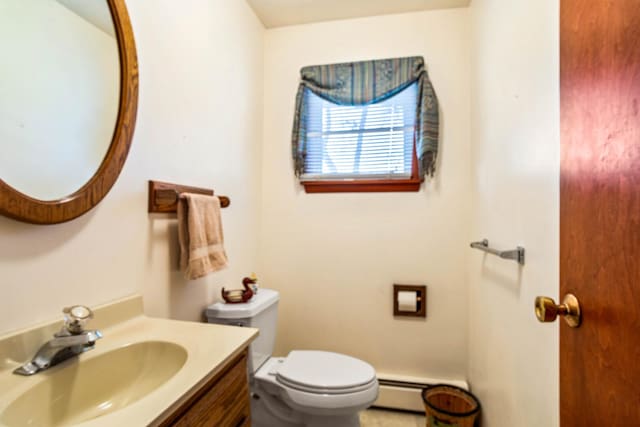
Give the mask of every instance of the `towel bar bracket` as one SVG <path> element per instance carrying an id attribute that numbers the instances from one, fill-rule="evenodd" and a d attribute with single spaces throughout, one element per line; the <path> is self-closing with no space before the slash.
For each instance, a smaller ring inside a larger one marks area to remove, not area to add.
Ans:
<path id="1" fill-rule="evenodd" d="M 490 247 L 488 239 L 483 239 L 482 241 L 472 242 L 469 247 L 473 248 L 478 249 L 483 251 L 501 257 L 499 258 L 515 260 L 518 264 L 523 265 L 525 264 L 525 248 L 517 245 L 516 249 L 510 250 L 501 251 Z"/>

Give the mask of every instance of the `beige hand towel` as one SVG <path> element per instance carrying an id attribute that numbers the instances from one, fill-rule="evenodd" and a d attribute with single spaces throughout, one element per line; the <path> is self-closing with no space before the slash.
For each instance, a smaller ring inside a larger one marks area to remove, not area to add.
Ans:
<path id="1" fill-rule="evenodd" d="M 178 230 L 181 253 L 180 260 L 180 267 L 184 272 L 187 279 L 192 280 L 202 277 L 212 272 L 220 270 L 227 266 L 227 256 L 224 249 L 224 241 L 220 210 L 219 197 L 186 193 L 181 195 L 178 205 Z"/>

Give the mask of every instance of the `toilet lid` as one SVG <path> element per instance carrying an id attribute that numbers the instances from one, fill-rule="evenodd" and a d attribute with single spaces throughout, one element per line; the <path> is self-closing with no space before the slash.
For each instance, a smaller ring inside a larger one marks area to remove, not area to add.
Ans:
<path id="1" fill-rule="evenodd" d="M 371 384 L 376 378 L 375 370 L 372 366 L 361 360 L 348 356 L 336 353 L 321 351 L 291 351 L 279 369 L 275 378 L 284 384 L 305 389 L 321 390 L 325 392 L 337 392 Z"/>

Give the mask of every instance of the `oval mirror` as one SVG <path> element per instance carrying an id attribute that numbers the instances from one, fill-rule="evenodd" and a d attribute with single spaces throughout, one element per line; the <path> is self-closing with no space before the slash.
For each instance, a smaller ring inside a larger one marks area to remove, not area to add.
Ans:
<path id="1" fill-rule="evenodd" d="M 105 196 L 117 178 L 127 156 L 134 128 L 137 105 L 137 65 L 135 45 L 124 0 L 23 0 L 0 2 L 0 47 L 4 57 L 10 59 L 0 69 L 0 155 L 0 213 L 22 221 L 43 224 L 59 223 L 78 217 L 92 208 Z"/>

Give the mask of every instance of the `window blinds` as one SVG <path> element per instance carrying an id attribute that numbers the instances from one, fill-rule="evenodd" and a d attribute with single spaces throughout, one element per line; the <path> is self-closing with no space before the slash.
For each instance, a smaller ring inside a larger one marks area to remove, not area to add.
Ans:
<path id="1" fill-rule="evenodd" d="M 400 92 L 384 101 L 368 105 L 348 106 L 335 104 L 321 98 L 308 89 L 304 89 L 305 116 L 301 118 L 305 122 L 307 149 L 302 180 L 379 179 L 408 179 L 412 171 L 413 147 L 418 95 L 418 83 L 413 83 Z"/>

